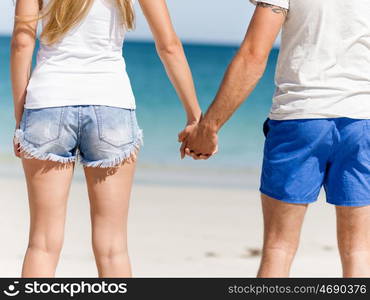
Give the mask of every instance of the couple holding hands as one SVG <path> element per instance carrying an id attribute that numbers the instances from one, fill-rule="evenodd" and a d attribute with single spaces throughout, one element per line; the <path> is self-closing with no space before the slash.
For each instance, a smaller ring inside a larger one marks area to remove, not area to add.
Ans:
<path id="1" fill-rule="evenodd" d="M 203 115 L 198 104 L 191 73 L 180 41 L 175 33 L 165 1 L 138 0 L 152 31 L 158 53 L 185 109 L 188 121 L 187 126 L 179 135 L 181 157 L 189 156 L 197 160 L 209 158 L 218 151 L 217 133 L 254 89 L 263 75 L 270 52 L 282 28 L 282 39 L 275 80 L 276 86 L 272 108 L 263 128 L 266 137 L 260 187 L 264 221 L 264 242 L 258 277 L 287 277 L 298 246 L 301 229 L 308 204 L 317 200 L 321 187 L 325 188 L 327 202 L 336 206 L 338 245 L 345 277 L 370 277 L 370 72 L 370 6 L 368 0 L 347 1 L 343 0 L 251 0 L 256 8 L 242 44 L 229 66 L 214 101 Z M 136 119 L 136 106 L 122 54 L 122 47 L 126 31 L 134 27 L 134 12 L 131 0 L 18 0 L 12 44 L 12 78 L 16 125 L 14 153 L 21 158 L 26 178 L 30 205 L 31 227 L 28 246 L 23 265 L 22 277 L 54 277 L 62 246 L 67 200 L 76 160 L 80 161 L 84 167 L 91 208 L 93 250 L 100 277 L 127 277 L 132 275 L 127 248 L 127 227 L 128 207 L 137 153 L 142 143 L 142 133 Z M 38 20 L 43 24 L 36 68 L 30 73 Z"/>

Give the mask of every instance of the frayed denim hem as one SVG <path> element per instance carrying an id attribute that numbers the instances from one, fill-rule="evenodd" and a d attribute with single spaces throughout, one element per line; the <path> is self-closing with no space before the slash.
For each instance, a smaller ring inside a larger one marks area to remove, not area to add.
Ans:
<path id="1" fill-rule="evenodd" d="M 99 168 L 115 168 L 121 165 L 126 162 L 129 162 L 130 160 L 135 161 L 135 159 L 131 159 L 136 156 L 143 144 L 143 131 L 141 130 L 140 129 L 135 140 L 130 145 L 126 146 L 126 149 L 119 155 L 110 159 L 106 159 L 95 161 L 88 161 L 82 158 L 81 158 L 80 162 L 84 167 Z"/>
<path id="2" fill-rule="evenodd" d="M 22 158 L 27 159 L 34 159 L 47 161 L 51 161 L 61 163 L 63 164 L 72 163 L 76 161 L 76 157 L 72 156 L 73 157 L 64 157 L 56 155 L 52 153 L 44 153 L 40 151 L 32 144 L 25 140 L 24 136 L 24 132 L 20 129 L 17 129 L 15 133 L 15 142 L 19 144 L 20 146 L 20 151 L 22 154 Z"/>

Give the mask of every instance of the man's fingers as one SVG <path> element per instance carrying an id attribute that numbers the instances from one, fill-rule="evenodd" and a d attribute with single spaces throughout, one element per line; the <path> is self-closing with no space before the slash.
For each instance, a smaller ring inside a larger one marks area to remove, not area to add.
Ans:
<path id="1" fill-rule="evenodd" d="M 213 155 L 217 154 L 219 150 L 218 145 L 217 145 L 215 149 L 211 155 Z"/>
<path id="2" fill-rule="evenodd" d="M 194 154 L 192 155 L 194 159 L 201 160 L 207 160 L 210 156 L 211 158 L 211 154 L 196 153 L 192 153 Z"/>
<path id="3" fill-rule="evenodd" d="M 198 158 L 195 152 L 189 148 L 187 146 L 185 149 L 185 153 L 186 155 L 191 157 L 196 160 L 198 159 Z"/>
<path id="4" fill-rule="evenodd" d="M 191 156 L 191 152 L 189 148 L 187 146 L 185 149 L 185 154 L 189 156 Z"/>
<path id="5" fill-rule="evenodd" d="M 198 154 L 199 159 L 205 160 L 209 159 L 212 155 L 213 154 Z"/>
<path id="6" fill-rule="evenodd" d="M 199 159 L 198 155 L 193 152 L 192 154 L 191 152 L 191 157 L 195 160 L 199 160 Z"/>

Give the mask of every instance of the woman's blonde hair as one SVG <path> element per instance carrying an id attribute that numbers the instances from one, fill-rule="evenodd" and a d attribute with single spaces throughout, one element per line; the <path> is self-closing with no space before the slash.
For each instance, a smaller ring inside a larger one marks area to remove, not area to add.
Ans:
<path id="1" fill-rule="evenodd" d="M 50 0 L 49 4 L 45 7 L 43 5 L 43 0 L 39 0 L 40 14 L 38 19 L 46 19 L 47 21 L 41 35 L 41 40 L 47 44 L 53 44 L 57 42 L 70 30 L 80 22 L 86 16 L 95 0 Z M 122 18 L 122 25 L 128 30 L 134 28 L 134 12 L 132 4 L 132 0 L 114 0 Z"/>

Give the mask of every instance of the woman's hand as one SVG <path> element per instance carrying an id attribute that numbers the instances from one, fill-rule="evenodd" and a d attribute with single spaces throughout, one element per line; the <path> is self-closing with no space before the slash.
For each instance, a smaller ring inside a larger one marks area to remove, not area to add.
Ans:
<path id="1" fill-rule="evenodd" d="M 201 122 L 190 126 L 185 129 L 181 134 L 184 133 L 180 138 L 179 134 L 179 142 L 181 138 L 182 145 L 180 149 L 182 159 L 187 155 L 191 157 L 196 160 L 204 160 L 208 159 L 212 156 L 218 152 L 218 139 L 217 132 L 208 127 L 204 126 Z"/>
<path id="2" fill-rule="evenodd" d="M 13 140 L 13 150 L 16 157 L 21 158 L 21 149 L 20 144 L 17 139 L 16 136 L 17 135 L 14 135 Z M 15 127 L 18 128 L 19 128 L 19 126 Z"/>
<path id="3" fill-rule="evenodd" d="M 188 121 L 187 125 L 186 125 L 185 129 L 178 134 L 178 142 L 182 144 L 180 148 L 180 151 L 181 159 L 184 159 L 186 154 L 185 153 L 185 141 L 191 132 L 195 129 L 199 122 L 199 120 L 195 120 L 193 121 Z"/>

